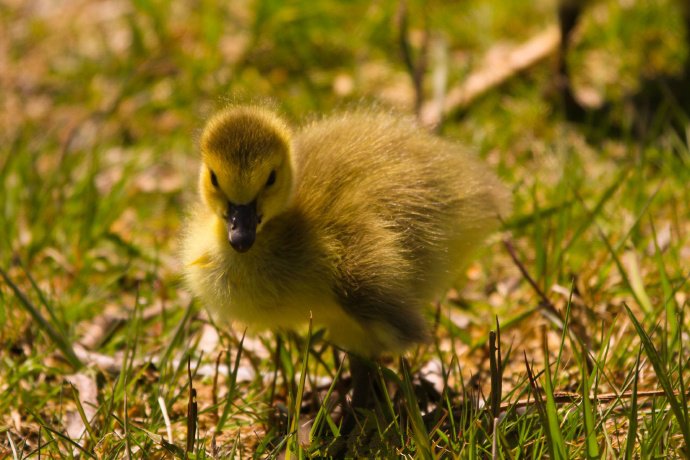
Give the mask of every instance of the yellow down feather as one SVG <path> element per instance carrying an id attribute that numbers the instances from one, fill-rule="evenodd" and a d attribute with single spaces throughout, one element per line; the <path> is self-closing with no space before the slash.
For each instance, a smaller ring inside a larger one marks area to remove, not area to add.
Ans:
<path id="1" fill-rule="evenodd" d="M 262 107 L 242 106 L 224 109 L 209 120 L 201 136 L 200 200 L 187 219 L 183 243 L 186 283 L 220 321 L 238 321 L 255 330 L 297 328 L 313 317 L 314 324 L 326 326 L 331 342 L 355 353 L 371 357 L 386 351 L 400 352 L 412 344 L 426 340 L 429 333 L 422 311 L 457 279 L 467 260 L 510 209 L 510 196 L 494 174 L 463 147 L 427 133 L 405 118 L 375 111 L 358 110 L 315 121 L 293 132 L 277 114 Z M 230 215 L 238 206 L 256 213 L 239 251 L 228 241 L 235 222 Z"/>

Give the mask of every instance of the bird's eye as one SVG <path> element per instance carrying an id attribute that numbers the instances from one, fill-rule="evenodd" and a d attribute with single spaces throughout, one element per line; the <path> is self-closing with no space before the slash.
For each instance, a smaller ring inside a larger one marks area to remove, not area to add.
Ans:
<path id="1" fill-rule="evenodd" d="M 212 171 L 210 171 L 210 177 L 212 185 L 217 188 L 219 186 L 217 178 L 214 172 Z"/>
<path id="2" fill-rule="evenodd" d="M 276 174 L 275 170 L 272 170 L 268 178 L 266 183 L 266 187 L 268 187 L 274 184 L 276 179 Z"/>

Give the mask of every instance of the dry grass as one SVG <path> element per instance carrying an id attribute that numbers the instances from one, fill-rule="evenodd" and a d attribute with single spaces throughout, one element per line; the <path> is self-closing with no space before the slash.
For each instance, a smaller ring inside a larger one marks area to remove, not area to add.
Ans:
<path id="1" fill-rule="evenodd" d="M 351 4 L 293 2 L 281 8 L 269 1 L 219 3 L 106 0 L 102 2 L 6 1 L 0 9 L 4 33 L 0 37 L 0 181 L 2 196 L 0 214 L 0 386 L 0 456 L 34 456 L 99 458 L 184 456 L 191 420 L 197 424 L 193 457 L 275 456 L 286 449 L 313 457 L 327 453 L 338 427 L 328 399 L 342 394 L 337 364 L 316 330 L 308 348 L 303 335 L 241 337 L 241 331 L 219 331 L 180 286 L 177 236 L 182 213 L 196 187 L 196 135 L 206 115 L 229 99 L 272 98 L 294 120 L 361 100 L 413 111 L 415 88 L 398 51 L 396 4 L 362 2 Z M 586 101 L 608 101 L 614 108 L 603 124 L 568 125 L 546 91 L 553 71 L 548 61 L 508 80 L 467 107 L 462 118 L 445 119 L 440 131 L 473 146 L 515 190 L 515 214 L 467 272 L 467 278 L 428 317 L 437 323 L 436 342 L 409 353 L 406 372 L 392 359 L 380 372 L 389 389 L 364 437 L 350 443 L 351 454 L 480 457 L 568 456 L 639 457 L 687 455 L 689 421 L 685 394 L 690 376 L 686 312 L 690 253 L 690 158 L 686 133 L 671 130 L 673 99 L 663 102 L 642 137 L 632 122 L 642 109 L 628 99 L 641 79 L 677 73 L 688 52 L 673 1 L 598 3 L 583 19 L 571 56 L 577 93 Z M 448 84 L 460 84 L 497 47 L 516 47 L 554 22 L 550 1 L 522 7 L 498 0 L 451 5 L 410 3 L 409 45 L 415 58 L 423 45 L 424 27 L 448 44 Z M 500 368 L 488 344 L 497 317 L 500 324 Z M 189 417 L 190 365 L 199 417 Z M 433 90 L 428 79 L 421 86 L 428 96 Z M 500 415 L 496 430 L 490 411 Z"/>

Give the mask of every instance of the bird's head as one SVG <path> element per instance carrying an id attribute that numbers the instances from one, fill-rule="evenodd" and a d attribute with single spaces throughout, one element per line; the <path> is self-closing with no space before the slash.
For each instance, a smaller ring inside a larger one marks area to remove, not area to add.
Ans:
<path id="1" fill-rule="evenodd" d="M 200 194 L 205 205 L 226 223 L 229 244 L 238 252 L 248 252 L 265 223 L 285 211 L 291 200 L 293 185 L 293 170 L 290 130 L 283 121 L 267 110 L 256 107 L 238 107 L 224 110 L 212 117 L 205 126 L 201 138 L 202 163 L 199 182 Z"/>

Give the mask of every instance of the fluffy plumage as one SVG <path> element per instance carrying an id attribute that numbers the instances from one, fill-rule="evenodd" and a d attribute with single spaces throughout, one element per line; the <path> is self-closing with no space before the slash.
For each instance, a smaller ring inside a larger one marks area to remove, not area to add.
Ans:
<path id="1" fill-rule="evenodd" d="M 201 136 L 200 202 L 188 218 L 183 245 L 186 281 L 191 289 L 219 319 L 241 322 L 254 329 L 299 327 L 309 321 L 310 311 L 315 324 L 327 326 L 332 342 L 365 357 L 388 351 L 398 352 L 429 337 L 422 310 L 455 281 L 468 258 L 508 211 L 511 197 L 497 179 L 480 161 L 457 144 L 429 135 L 405 118 L 363 110 L 341 114 L 312 123 L 294 132 L 274 113 L 261 107 L 242 106 L 225 109 L 210 119 Z"/>

